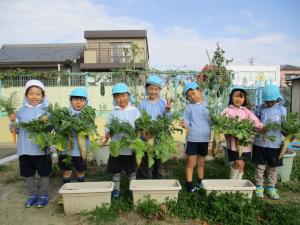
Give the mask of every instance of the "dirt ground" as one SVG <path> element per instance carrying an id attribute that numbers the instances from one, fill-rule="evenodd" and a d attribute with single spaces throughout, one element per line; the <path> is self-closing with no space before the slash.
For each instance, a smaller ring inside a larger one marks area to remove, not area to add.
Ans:
<path id="1" fill-rule="evenodd" d="M 3 158 L 10 156 L 14 154 L 16 154 L 16 144 L 8 143 L 0 143 L 0 159 Z"/>
<path id="2" fill-rule="evenodd" d="M 5 165 L 0 165 L 0 225 L 80 225 L 91 224 L 83 218 L 78 215 L 64 215 L 63 206 L 58 204 L 61 198 L 58 192 L 59 189 L 62 185 L 60 172 L 56 169 L 51 178 L 49 190 L 49 199 L 50 197 L 49 205 L 45 208 L 40 209 L 38 208 L 25 208 L 24 204 L 28 196 L 25 180 L 19 175 L 19 166 L 18 159 Z M 149 224 L 149 222 L 134 213 L 128 213 L 120 216 L 113 224 L 124 225 L 132 225 Z M 16 153 L 16 146 L 12 144 L 0 143 L 0 159 Z M 170 222 L 164 222 L 164 224 L 178 224 L 177 220 Z M 53 158 L 53 163 L 54 165 L 58 159 Z M 182 150 L 183 146 L 179 146 Z M 90 181 L 88 177 L 86 181 Z M 183 152 L 180 157 L 183 157 Z M 155 224 L 157 224 L 156 220 Z"/>
<path id="3" fill-rule="evenodd" d="M 58 204 L 58 203 L 61 198 L 58 191 L 62 184 L 60 177 L 57 173 L 51 178 L 49 196 L 50 199 L 49 204 L 46 208 L 25 208 L 24 204 L 28 196 L 25 180 L 19 176 L 18 169 L 18 161 L 13 162 L 8 164 L 8 166 L 9 170 L 5 171 L 0 171 L 0 224 L 3 225 L 80 225 L 93 224 L 85 219 L 85 218 L 78 215 L 64 215 L 63 206 Z M 183 222 L 178 219 L 174 219 L 170 218 L 170 220 L 161 222 L 155 221 L 152 223 L 132 212 L 133 213 L 124 214 L 120 215 L 117 220 L 112 223 L 107 223 L 105 224 L 126 225 L 160 224 L 203 224 L 196 221 Z"/>
<path id="4" fill-rule="evenodd" d="M 56 165 L 50 182 L 49 195 L 50 200 L 49 205 L 45 208 L 40 209 L 36 208 L 25 208 L 24 204 L 28 196 L 25 180 L 19 175 L 19 167 L 18 160 L 17 160 L 5 165 L 0 165 L 0 225 L 78 225 L 93 224 L 86 220 L 85 218 L 78 215 L 64 215 L 63 206 L 58 204 L 61 198 L 58 191 L 62 184 L 61 179 L 61 175 Z M 175 218 L 171 218 L 166 221 L 149 221 L 132 212 L 133 213 L 124 214 L 120 215 L 115 223 L 105 223 L 108 224 L 126 225 L 159 224 L 184 224 L 188 225 L 199 224 L 203 224 L 203 221 L 181 221 Z M 295 203 L 300 201 L 299 189 L 300 187 L 298 182 L 297 185 L 293 184 L 290 186 L 285 184 L 284 186 L 279 185 L 281 195 L 281 199 L 277 203 Z M 95 166 L 89 166 L 95 169 L 88 171 L 87 177 L 87 181 L 98 181 L 99 167 Z M 217 173 L 213 170 L 211 171 L 207 171 L 207 173 Z M 183 147 L 180 145 L 181 152 L 183 152 Z M 55 166 L 56 160 L 54 157 L 53 162 Z M 1 151 L 4 149 L 1 144 L 0 147 Z M 109 177 L 105 177 L 106 180 L 111 178 Z M 6 150 L 12 149 L 11 147 Z"/>

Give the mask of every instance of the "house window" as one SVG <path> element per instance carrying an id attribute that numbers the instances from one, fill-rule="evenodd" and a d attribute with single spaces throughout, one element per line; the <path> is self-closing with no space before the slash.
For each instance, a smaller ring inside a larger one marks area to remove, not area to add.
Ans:
<path id="1" fill-rule="evenodd" d="M 126 63 L 130 62 L 132 56 L 131 49 L 131 43 L 111 43 L 111 63 Z"/>

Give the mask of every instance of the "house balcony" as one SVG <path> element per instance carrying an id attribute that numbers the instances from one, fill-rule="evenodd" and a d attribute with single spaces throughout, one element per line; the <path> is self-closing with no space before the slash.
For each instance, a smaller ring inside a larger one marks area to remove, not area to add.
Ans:
<path id="1" fill-rule="evenodd" d="M 135 49 L 134 63 L 133 60 L 133 53 L 131 48 L 87 48 L 84 52 L 84 63 L 80 63 L 80 69 L 87 71 L 109 71 L 115 69 L 123 69 L 129 66 L 132 68 L 141 69 L 146 69 L 148 66 L 148 61 L 147 56 L 144 49 L 142 48 Z"/>

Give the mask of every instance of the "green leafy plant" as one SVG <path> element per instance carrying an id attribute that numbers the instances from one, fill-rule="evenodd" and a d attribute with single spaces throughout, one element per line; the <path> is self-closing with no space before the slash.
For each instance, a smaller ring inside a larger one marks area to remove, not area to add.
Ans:
<path id="1" fill-rule="evenodd" d="M 234 76 L 233 71 L 226 69 L 226 65 L 233 61 L 231 60 L 226 60 L 224 56 L 225 51 L 217 43 L 217 48 L 215 51 L 212 60 L 207 52 L 209 64 L 205 66 L 201 72 L 206 76 L 205 81 L 201 84 L 202 88 L 207 91 L 209 106 L 208 107 L 213 126 L 213 141 L 212 152 L 214 157 L 220 142 L 220 132 L 218 128 L 217 119 L 221 112 L 221 111 L 225 106 L 230 86 L 231 87 Z"/>
<path id="2" fill-rule="evenodd" d="M 236 141 L 236 143 L 235 141 L 237 151 L 239 154 L 240 157 L 243 153 L 243 149 L 239 146 L 247 146 L 251 143 L 254 136 L 257 132 L 255 129 L 255 125 L 253 121 L 249 119 L 241 119 L 238 117 L 232 118 L 225 115 L 223 115 L 216 118 L 215 119 L 215 129 L 218 129 L 218 132 L 222 133 L 225 135 L 230 135 L 234 137 L 235 137 Z"/>
<path id="3" fill-rule="evenodd" d="M 147 197 L 142 200 L 143 201 L 139 201 L 136 207 L 136 212 L 145 218 L 150 219 L 150 220 L 153 219 L 157 218 L 159 215 L 160 210 L 160 206 L 158 202 L 154 199 L 151 199 L 150 196 L 145 196 Z"/>
<path id="4" fill-rule="evenodd" d="M 294 112 L 292 113 L 288 113 L 286 119 L 286 120 L 282 125 L 282 132 L 285 136 L 284 140 L 283 145 L 280 152 L 279 158 L 282 158 L 283 156 L 286 152 L 288 148 L 288 144 L 293 141 L 296 140 L 300 140 L 300 122 L 298 118 L 298 113 Z"/>
<path id="5" fill-rule="evenodd" d="M 179 121 L 180 117 L 178 113 L 173 113 L 172 115 L 168 115 L 158 116 L 156 120 L 152 121 L 150 116 L 143 110 L 141 114 L 141 117 L 136 120 L 135 123 L 136 130 L 143 135 L 146 134 L 153 138 L 147 141 L 148 149 L 147 147 L 148 161 L 148 166 L 151 167 L 155 161 L 153 159 L 154 157 L 161 160 L 163 163 L 170 159 L 173 155 L 177 153 L 177 149 L 176 144 L 172 136 L 173 133 L 177 131 L 183 131 L 176 127 L 176 121 Z"/>
<path id="6" fill-rule="evenodd" d="M 0 111 L 8 113 L 6 114 L 8 115 L 12 115 L 12 114 L 16 113 L 17 108 L 19 100 L 16 92 L 12 92 L 9 97 L 1 97 L 0 100 Z M 14 143 L 16 143 L 16 137 L 15 122 L 13 122 L 12 131 L 12 132 Z"/>
<path id="7" fill-rule="evenodd" d="M 57 150 L 62 151 L 66 150 L 69 151 L 73 148 L 73 137 L 74 133 L 77 133 L 78 143 L 81 156 L 86 161 L 87 153 L 88 149 L 86 148 L 87 144 L 87 138 L 91 140 L 90 150 L 94 149 L 99 146 L 99 141 L 95 123 L 96 114 L 94 109 L 89 106 L 85 106 L 77 116 L 72 116 L 68 108 L 66 107 L 61 107 L 56 104 L 54 105 L 49 105 L 45 114 L 40 119 L 34 120 L 27 122 L 22 122 L 18 125 L 27 129 L 30 135 L 30 137 L 34 137 L 36 143 L 43 149 L 50 146 L 54 145 Z"/>
<path id="8" fill-rule="evenodd" d="M 35 143 L 40 146 L 41 149 L 44 150 L 48 147 L 53 145 L 54 143 L 54 136 L 53 127 L 49 120 L 45 120 L 37 119 L 36 120 L 32 120 L 28 122 L 18 122 L 17 126 L 23 128 L 27 129 L 27 130 L 29 134 L 29 138 L 34 139 Z"/>
<path id="9" fill-rule="evenodd" d="M 124 149 L 131 148 L 135 150 L 136 159 L 138 166 L 146 150 L 147 146 L 140 138 L 138 132 L 136 132 L 129 122 L 121 121 L 120 120 L 116 118 L 112 118 L 109 122 L 107 126 L 109 130 L 110 135 L 112 136 L 116 134 L 120 135 L 120 139 L 116 140 L 110 142 L 110 151 L 112 156 L 115 157 L 119 156 L 120 152 Z"/>

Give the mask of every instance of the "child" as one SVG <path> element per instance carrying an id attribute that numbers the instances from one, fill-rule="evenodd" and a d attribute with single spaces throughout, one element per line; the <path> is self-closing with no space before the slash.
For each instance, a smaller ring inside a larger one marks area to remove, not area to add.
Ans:
<path id="1" fill-rule="evenodd" d="M 205 158 L 208 153 L 208 146 L 210 139 L 210 133 L 211 121 L 209 117 L 209 112 L 207 108 L 207 105 L 202 96 L 202 92 L 198 85 L 194 82 L 190 82 L 185 85 L 183 91 L 188 101 L 189 101 L 184 112 L 184 119 L 182 122 L 183 127 L 187 128 L 187 139 L 186 152 L 187 156 L 186 173 L 186 187 L 188 192 L 194 192 L 201 188 L 202 188 L 202 181 L 204 177 L 204 164 Z M 193 175 L 193 170 L 197 162 L 198 181 L 194 188 L 192 183 Z"/>
<path id="2" fill-rule="evenodd" d="M 256 164 L 256 172 L 255 176 L 256 186 L 256 196 L 263 198 L 264 196 L 264 175 L 266 164 L 268 167 L 267 171 L 268 181 L 267 185 L 266 194 L 272 199 L 279 199 L 279 195 L 275 186 L 277 182 L 277 167 L 282 166 L 282 160 L 279 160 L 279 156 L 280 150 L 282 143 L 282 138 L 280 130 L 271 130 L 267 132 L 267 136 L 276 136 L 274 143 L 269 140 L 265 140 L 261 135 L 257 135 L 254 140 L 253 153 L 252 158 L 252 162 Z M 262 123 L 271 122 L 275 122 L 280 123 L 284 122 L 287 113 L 286 109 L 278 102 L 283 101 L 283 100 L 278 87 L 274 85 L 268 85 L 263 89 L 262 96 L 264 103 L 257 108 L 256 114 Z"/>
<path id="3" fill-rule="evenodd" d="M 86 164 L 85 159 L 83 159 L 80 155 L 80 153 L 77 135 L 76 133 L 75 133 L 71 135 L 73 136 L 72 149 L 70 152 L 65 151 L 61 153 L 60 154 L 58 160 L 58 164 L 60 168 L 63 172 L 63 183 L 68 183 L 71 181 L 72 171 L 72 167 L 76 168 L 77 176 L 77 181 L 80 182 L 84 182 L 85 180 L 85 176 Z M 86 106 L 87 102 L 87 91 L 83 88 L 75 88 L 71 91 L 70 98 L 70 107 L 69 109 L 73 117 L 74 116 L 78 116 L 83 108 Z M 69 163 L 64 162 L 68 158 L 66 157 L 71 157 L 71 159 Z M 87 145 L 89 145 L 89 141 L 87 137 Z M 87 150 L 88 148 L 90 146 L 87 146 Z"/>
<path id="4" fill-rule="evenodd" d="M 250 119 L 254 122 L 257 129 L 261 129 L 263 125 L 260 122 L 258 118 L 247 108 L 248 106 L 247 93 L 245 89 L 241 86 L 236 86 L 232 88 L 229 99 L 229 106 L 221 113 L 227 116 L 233 118 L 237 117 L 240 119 Z M 236 152 L 235 138 L 229 135 L 225 135 L 229 161 L 233 161 L 233 164 L 231 168 L 230 175 L 230 179 L 238 179 L 238 180 L 242 179 L 244 173 L 244 169 L 245 161 L 251 160 L 251 149 L 252 151 L 251 145 L 243 147 L 244 146 L 239 146 L 244 150 L 240 158 L 239 155 L 237 151 Z"/>
<path id="5" fill-rule="evenodd" d="M 127 85 L 123 83 L 119 83 L 112 87 L 112 93 L 114 100 L 114 104 L 113 102 L 114 107 L 108 118 L 108 125 L 112 119 L 115 118 L 119 119 L 120 121 L 129 122 L 134 128 L 134 121 L 140 117 L 140 112 L 136 107 L 132 106 L 130 100 L 129 102 L 130 96 L 129 89 Z M 136 180 L 135 165 L 135 157 L 132 149 L 128 148 L 127 149 L 123 149 L 118 157 L 113 157 L 110 155 L 107 168 L 108 172 L 113 174 L 114 189 L 111 196 L 115 199 L 120 199 L 120 182 L 122 169 L 124 169 L 127 175 L 129 180 Z M 106 131 L 106 135 L 102 143 L 105 144 L 110 136 L 108 128 Z M 112 141 L 120 139 L 122 136 L 122 134 L 116 134 L 112 137 Z"/>
<path id="6" fill-rule="evenodd" d="M 142 101 L 138 106 L 139 110 L 145 110 L 151 117 L 154 122 L 158 116 L 162 116 L 165 114 L 170 112 L 171 108 L 171 103 L 166 101 L 165 99 L 160 98 L 160 92 L 163 87 L 164 82 L 159 76 L 155 75 L 150 75 L 146 81 L 146 91 L 148 98 Z M 138 168 L 138 172 L 137 176 L 142 179 L 151 178 L 151 175 L 148 166 L 148 155 L 146 154 L 142 159 L 140 167 Z M 154 158 L 154 164 L 152 170 L 152 179 L 161 179 L 163 178 L 161 166 L 161 160 Z M 152 138 L 147 136 L 142 137 L 146 141 Z"/>
<path id="7" fill-rule="evenodd" d="M 42 149 L 29 138 L 27 130 L 24 128 L 20 128 L 16 130 L 18 134 L 17 150 L 19 157 L 20 172 L 21 176 L 25 177 L 30 196 L 26 202 L 25 207 L 37 206 L 38 207 L 45 207 L 48 203 L 48 196 L 49 176 L 52 171 L 52 162 L 49 149 Z M 26 122 L 37 119 L 46 112 L 47 102 L 45 98 L 45 92 L 43 83 L 38 80 L 29 80 L 25 86 L 25 95 L 22 107 L 17 111 L 16 115 L 10 115 L 9 117 L 11 121 Z M 40 195 L 37 195 L 37 192 L 35 182 L 35 178 L 36 170 L 40 177 Z M 12 130 L 12 125 L 9 126 Z"/>

